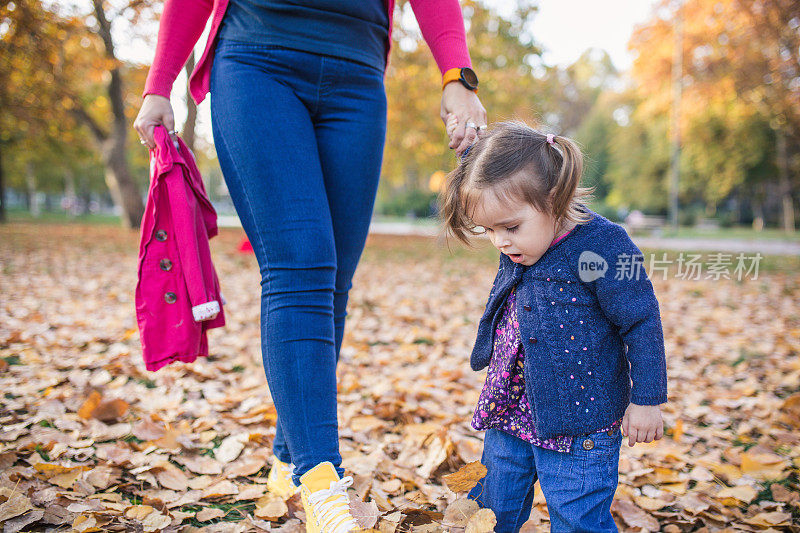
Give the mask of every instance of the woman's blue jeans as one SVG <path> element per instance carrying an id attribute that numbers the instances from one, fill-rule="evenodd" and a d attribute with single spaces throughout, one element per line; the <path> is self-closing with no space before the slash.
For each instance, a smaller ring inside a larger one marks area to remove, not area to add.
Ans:
<path id="1" fill-rule="evenodd" d="M 263 362 L 268 384 L 278 415 L 274 452 L 281 461 L 295 464 L 294 481 L 320 462 L 329 461 L 342 473 L 338 441 L 336 365 L 344 331 L 348 291 L 366 239 L 380 173 L 386 126 L 386 101 L 382 71 L 356 62 L 278 47 L 220 39 L 216 47 L 210 81 L 212 126 L 215 146 L 228 190 L 257 258 L 261 276 L 261 337 Z"/>
<path id="2" fill-rule="evenodd" d="M 497 518 L 496 533 L 516 533 L 529 518 L 534 497 L 534 484 L 538 478 L 548 507 L 552 533 L 606 533 L 619 531 L 609 510 L 618 484 L 618 465 L 622 436 L 619 429 L 574 438 L 569 453 L 544 449 L 497 429 L 486 430 L 482 460 L 487 469 L 487 474 L 467 495 L 481 506 L 492 509 Z"/>

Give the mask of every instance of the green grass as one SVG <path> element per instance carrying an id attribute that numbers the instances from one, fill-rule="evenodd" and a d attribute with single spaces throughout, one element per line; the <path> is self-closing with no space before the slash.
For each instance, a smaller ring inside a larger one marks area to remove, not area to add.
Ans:
<path id="1" fill-rule="evenodd" d="M 99 214 L 87 214 L 75 217 L 71 217 L 61 210 L 57 211 L 42 211 L 39 217 L 33 217 L 30 212 L 24 209 L 15 208 L 6 210 L 7 219 L 9 223 L 30 223 L 53 224 L 76 224 L 99 225 L 120 225 L 120 217 L 115 215 Z"/>
<path id="2" fill-rule="evenodd" d="M 670 228 L 664 228 L 660 236 L 663 237 L 692 238 L 725 239 L 756 240 L 762 240 L 800 242 L 800 231 L 788 234 L 781 229 L 775 228 L 766 228 L 761 231 L 756 231 L 750 227 L 741 226 L 743 227 L 736 227 L 713 229 L 705 229 L 690 227 L 679 227 L 677 231 L 674 231 Z"/>

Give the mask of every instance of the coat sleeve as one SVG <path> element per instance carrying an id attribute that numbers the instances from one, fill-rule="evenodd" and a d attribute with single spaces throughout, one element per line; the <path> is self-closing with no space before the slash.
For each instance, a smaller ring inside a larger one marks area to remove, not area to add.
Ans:
<path id="1" fill-rule="evenodd" d="M 642 253 L 621 226 L 613 224 L 607 234 L 586 248 L 596 251 L 605 260 L 607 267 L 605 274 L 592 281 L 587 282 L 588 287 L 594 292 L 605 315 L 617 328 L 627 348 L 627 357 L 630 364 L 632 381 L 631 402 L 638 405 L 657 405 L 667 402 L 667 374 L 663 331 L 658 302 L 651 282 L 646 272 Z M 580 269 L 581 258 L 576 257 L 574 263 Z"/>
<path id="2" fill-rule="evenodd" d="M 203 31 L 213 8 L 213 0 L 165 0 L 159 26 L 155 56 L 147 77 L 142 95 L 156 94 L 169 98 L 172 87 Z"/>
<path id="3" fill-rule="evenodd" d="M 452 68 L 471 67 L 471 62 L 466 42 L 466 35 L 463 17 L 458 0 L 411 0 L 410 4 L 420 27 L 423 37 L 428 45 L 442 74 Z"/>

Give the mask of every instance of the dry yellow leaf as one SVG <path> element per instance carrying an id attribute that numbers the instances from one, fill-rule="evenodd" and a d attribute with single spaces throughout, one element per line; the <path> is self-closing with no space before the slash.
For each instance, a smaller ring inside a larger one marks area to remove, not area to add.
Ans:
<path id="1" fill-rule="evenodd" d="M 757 496 L 758 492 L 753 487 L 745 485 L 740 485 L 740 486 L 725 488 L 718 492 L 714 497 L 723 503 L 728 506 L 737 506 L 741 503 L 749 503 Z"/>
<path id="2" fill-rule="evenodd" d="M 487 471 L 486 467 L 479 461 L 475 461 L 464 466 L 454 473 L 443 476 L 443 479 L 448 487 L 454 492 L 469 491 L 486 475 Z"/>
<path id="3" fill-rule="evenodd" d="M 183 471 L 168 462 L 166 467 L 155 474 L 158 482 L 162 486 L 173 490 L 182 491 L 187 490 L 189 478 Z"/>
<path id="4" fill-rule="evenodd" d="M 749 518 L 745 518 L 744 522 L 753 525 L 768 527 L 775 526 L 790 526 L 792 517 L 791 513 L 787 513 L 778 511 L 772 512 L 763 512 Z"/>
<path id="5" fill-rule="evenodd" d="M 133 520 L 143 520 L 147 516 L 155 511 L 154 507 L 147 505 L 134 505 L 125 510 L 124 515 L 127 518 Z"/>
<path id="6" fill-rule="evenodd" d="M 444 524 L 454 527 L 466 527 L 469 520 L 479 509 L 479 505 L 474 500 L 464 497 L 452 501 L 446 509 L 444 513 Z"/>
<path id="7" fill-rule="evenodd" d="M 781 456 L 771 451 L 760 446 L 756 446 L 741 454 L 741 471 L 759 480 L 778 479 L 783 478 L 783 472 L 787 465 L 785 459 Z"/>
<path id="8" fill-rule="evenodd" d="M 78 515 L 73 522 L 72 527 L 74 530 L 83 533 L 87 533 L 91 532 L 100 531 L 100 528 L 97 527 L 97 521 L 95 517 L 91 515 Z"/>
<path id="9" fill-rule="evenodd" d="M 172 521 L 170 517 L 157 512 L 155 512 L 150 514 L 141 521 L 141 523 L 145 532 L 158 531 L 165 528 L 170 525 L 171 521 Z"/>
<path id="10" fill-rule="evenodd" d="M 199 521 L 203 522 L 218 518 L 225 516 L 225 512 L 221 509 L 217 508 L 208 507 L 202 509 L 195 514 L 195 518 Z"/>
<path id="11" fill-rule="evenodd" d="M 465 533 L 492 533 L 497 522 L 494 512 L 487 508 L 476 511 L 467 522 Z"/>
<path id="12" fill-rule="evenodd" d="M 73 470 L 73 471 L 61 474 L 56 475 L 49 478 L 49 482 L 61 487 L 67 489 L 71 488 L 80 475 L 83 469 L 81 468 L 77 468 Z"/>
<path id="13" fill-rule="evenodd" d="M 365 502 L 359 498 L 351 498 L 349 504 L 351 513 L 358 523 L 360 527 L 370 530 L 376 525 L 380 512 L 375 502 Z"/>
<path id="14" fill-rule="evenodd" d="M 88 419 L 92 417 L 92 413 L 95 408 L 99 405 L 102 399 L 102 395 L 96 391 L 92 391 L 88 399 L 87 398 L 78 411 L 79 416 L 84 419 Z"/>
<path id="15" fill-rule="evenodd" d="M 288 513 L 288 507 L 283 499 L 276 495 L 271 493 L 269 493 L 256 501 L 256 510 L 254 513 L 255 517 L 266 519 L 274 522 Z"/>
<path id="16" fill-rule="evenodd" d="M 403 482 L 399 479 L 395 478 L 384 482 L 380 485 L 382 490 L 390 494 L 397 493 L 403 486 Z"/>
<path id="17" fill-rule="evenodd" d="M 22 514 L 33 508 L 29 499 L 24 495 L 11 489 L 4 487 L 0 488 L 0 495 L 8 499 L 1 504 L 0 505 L 0 523 L 11 518 Z"/>
<path id="18" fill-rule="evenodd" d="M 645 496 L 634 496 L 633 499 L 636 504 L 641 508 L 645 510 L 652 511 L 658 510 L 672 503 L 663 499 L 656 498 L 652 498 Z"/>
<path id="19" fill-rule="evenodd" d="M 658 531 L 659 526 L 658 520 L 632 503 L 624 500 L 615 500 L 612 504 L 612 510 L 619 514 L 627 525 L 633 528 L 644 528 L 650 531 Z"/>

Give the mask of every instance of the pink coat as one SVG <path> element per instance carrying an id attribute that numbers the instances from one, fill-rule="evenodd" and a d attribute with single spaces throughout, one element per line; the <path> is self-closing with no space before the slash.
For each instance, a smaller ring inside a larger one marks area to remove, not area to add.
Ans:
<path id="1" fill-rule="evenodd" d="M 199 356 L 208 356 L 207 330 L 225 325 L 222 296 L 218 279 L 211 257 L 209 239 L 217 234 L 216 213 L 207 197 L 204 185 L 192 154 L 181 139 L 174 145 L 165 127 L 157 126 L 154 131 L 156 147 L 150 151 L 150 184 L 144 216 L 142 221 L 138 263 L 138 280 L 135 292 L 136 312 L 146 370 L 154 371 L 175 361 L 192 362 Z"/>
<path id="2" fill-rule="evenodd" d="M 215 39 L 229 0 L 165 0 L 161 18 L 154 61 L 149 71 L 142 96 L 149 94 L 156 94 L 169 98 L 173 84 L 201 35 L 210 15 L 212 22 L 204 53 L 189 77 L 189 90 L 198 106 L 209 91 L 209 81 L 215 46 Z M 472 66 L 468 53 L 463 18 L 458 0 L 409 0 L 425 40 L 428 44 L 442 74 L 452 68 Z M 389 46 L 386 51 L 388 60 L 395 0 L 385 0 L 389 18 Z"/>

